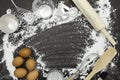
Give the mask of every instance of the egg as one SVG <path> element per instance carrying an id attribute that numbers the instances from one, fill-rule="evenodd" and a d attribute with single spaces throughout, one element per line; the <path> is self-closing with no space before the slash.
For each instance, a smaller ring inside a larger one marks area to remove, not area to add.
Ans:
<path id="1" fill-rule="evenodd" d="M 30 56 L 31 54 L 31 49 L 29 48 L 22 48 L 19 52 L 19 54 L 20 56 L 25 58 Z"/>
<path id="2" fill-rule="evenodd" d="M 24 62 L 24 59 L 22 57 L 18 56 L 14 58 L 13 63 L 12 61 L 13 66 L 17 67 L 21 66 Z"/>
<path id="3" fill-rule="evenodd" d="M 27 80 L 36 80 L 38 78 L 39 74 L 40 73 L 36 70 L 29 72 L 27 76 Z"/>
<path id="4" fill-rule="evenodd" d="M 18 78 L 24 78 L 22 77 L 26 76 L 27 72 L 27 70 L 23 68 L 18 68 L 14 71 L 14 75 Z"/>
<path id="5" fill-rule="evenodd" d="M 34 59 L 28 59 L 25 64 L 27 69 L 30 71 L 34 70 L 36 66 L 36 63 Z"/>

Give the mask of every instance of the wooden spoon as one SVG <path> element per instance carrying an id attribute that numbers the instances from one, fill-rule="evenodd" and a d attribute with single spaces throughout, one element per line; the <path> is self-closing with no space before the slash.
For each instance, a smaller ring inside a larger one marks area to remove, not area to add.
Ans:
<path id="1" fill-rule="evenodd" d="M 116 49 L 112 47 L 110 48 L 108 48 L 101 57 L 97 60 L 96 64 L 93 68 L 93 69 L 89 75 L 87 76 L 85 80 L 91 80 L 92 77 L 97 73 L 106 67 L 116 55 L 117 53 Z"/>

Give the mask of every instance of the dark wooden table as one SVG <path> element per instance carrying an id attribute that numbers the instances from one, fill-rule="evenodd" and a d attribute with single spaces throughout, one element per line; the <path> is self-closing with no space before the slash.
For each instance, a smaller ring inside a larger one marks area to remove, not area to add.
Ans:
<path id="1" fill-rule="evenodd" d="M 111 34 L 112 32 L 113 37 L 116 37 L 116 41 L 118 41 L 118 45 L 117 43 L 116 48 L 118 50 L 118 54 L 115 58 L 116 61 L 115 62 L 116 67 L 112 68 L 112 69 L 108 67 L 107 71 L 106 71 L 95 76 L 96 77 L 92 79 L 95 80 L 97 80 L 97 77 L 101 75 L 102 76 L 105 78 L 102 80 L 120 80 L 120 54 L 119 56 L 120 50 L 120 0 L 110 0 L 111 4 L 111 7 L 112 5 L 113 9 L 116 9 L 116 11 L 112 13 L 111 14 L 112 20 L 116 21 L 114 22 L 116 23 L 112 24 L 113 28 Z M 13 78 L 9 76 L 9 73 L 7 69 L 6 70 L 5 62 L 1 63 L 0 64 L 0 80 L 13 80 Z M 13 9 L 14 7 L 12 3 L 11 4 L 10 0 L 1 0 L 0 3 L 0 16 L 1 16 L 6 13 L 6 9 L 11 8 Z M 16 4 L 20 7 L 30 10 L 31 10 L 31 7 L 33 0 L 14 0 Z M 79 21 L 78 23 L 75 22 L 71 23 L 63 24 L 62 26 L 67 26 L 71 25 L 75 26 L 72 24 L 76 24 L 76 26 L 79 25 Z M 0 45 L 1 47 L 3 42 L 2 40 L 4 33 L 0 32 Z M 71 0 L 64 0 L 68 6 L 74 3 L 71 2 Z M 0 61 L 2 60 L 3 56 L 3 51 L 1 51 L 0 54 Z M 40 75 L 39 80 L 46 80 L 46 78 L 43 78 L 42 75 Z M 94 5 L 94 1 L 97 1 L 95 0 L 91 0 L 91 1 L 89 0 L 91 3 L 92 4 Z M 62 1 L 60 0 L 53 0 L 55 4 L 56 3 L 59 1 Z M 49 33 L 49 31 L 46 31 L 46 33 L 43 32 L 43 34 Z M 52 34 L 51 32 L 50 35 L 46 36 L 47 37 L 51 36 Z M 60 26 L 57 26 L 59 30 L 59 28 Z M 74 65 L 72 66 L 70 67 L 72 67 L 76 66 Z M 27 41 L 26 39 L 25 44 Z M 71 29 L 73 29 L 72 26 Z M 65 65 L 64 65 L 65 67 L 67 66 Z M 67 28 L 62 28 L 65 29 Z M 69 65 L 71 65 L 70 63 Z M 77 80 L 79 80 L 78 78 Z M 54 29 L 53 30 L 54 32 Z M 89 32 L 88 33 L 89 35 Z"/>

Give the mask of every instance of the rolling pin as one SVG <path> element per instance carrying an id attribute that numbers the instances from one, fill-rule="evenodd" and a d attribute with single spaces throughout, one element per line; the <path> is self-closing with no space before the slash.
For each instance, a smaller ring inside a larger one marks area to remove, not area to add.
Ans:
<path id="1" fill-rule="evenodd" d="M 91 80 L 92 77 L 97 73 L 106 67 L 112 60 L 116 55 L 117 53 L 116 49 L 111 47 L 112 48 L 109 48 L 105 51 L 103 55 L 101 55 L 101 56 L 97 61 L 90 74 L 87 76 L 85 80 Z"/>
<path id="2" fill-rule="evenodd" d="M 114 40 L 106 30 L 105 28 L 106 26 L 102 19 L 96 12 L 92 7 L 87 0 L 73 0 L 73 1 L 75 4 L 80 10 L 87 19 L 89 21 L 96 31 L 101 31 L 99 32 L 103 33 L 104 36 L 110 41 L 113 46 L 117 43 L 114 41 Z"/>

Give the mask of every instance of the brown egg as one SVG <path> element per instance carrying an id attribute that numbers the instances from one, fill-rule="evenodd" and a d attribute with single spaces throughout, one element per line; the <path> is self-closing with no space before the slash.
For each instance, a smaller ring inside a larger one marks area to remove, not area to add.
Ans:
<path id="1" fill-rule="evenodd" d="M 32 72 L 28 73 L 27 78 L 27 80 L 36 80 L 38 78 L 39 74 L 40 73 L 36 70 L 33 70 L 35 71 L 30 71 Z"/>
<path id="2" fill-rule="evenodd" d="M 27 72 L 27 70 L 23 68 L 18 68 L 14 71 L 14 75 L 19 78 L 24 78 L 22 77 L 26 76 Z"/>
<path id="3" fill-rule="evenodd" d="M 19 52 L 19 54 L 20 56 L 25 58 L 30 56 L 31 54 L 31 49 L 29 48 L 22 48 Z"/>
<path id="4" fill-rule="evenodd" d="M 25 64 L 27 69 L 30 71 L 34 70 L 36 66 L 36 63 L 34 59 L 28 59 Z"/>
<path id="5" fill-rule="evenodd" d="M 15 57 L 12 63 L 15 67 L 18 67 L 22 65 L 24 61 L 24 59 L 22 57 L 18 56 L 16 57 Z"/>

